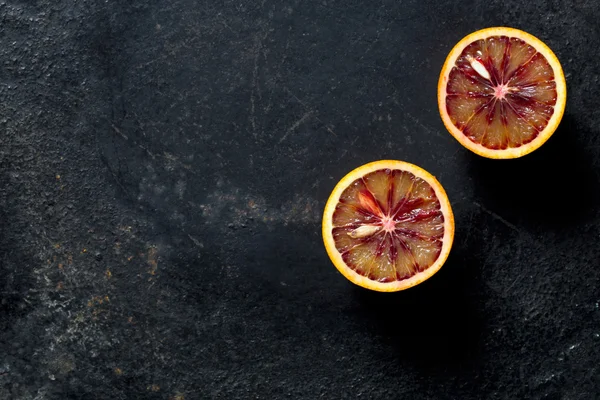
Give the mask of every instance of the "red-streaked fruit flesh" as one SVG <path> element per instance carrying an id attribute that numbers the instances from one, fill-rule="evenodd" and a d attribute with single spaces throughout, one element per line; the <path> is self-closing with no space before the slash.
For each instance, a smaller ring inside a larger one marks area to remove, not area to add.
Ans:
<path id="1" fill-rule="evenodd" d="M 429 183 L 409 172 L 401 170 L 381 169 L 370 173 L 356 180 L 343 191 L 333 214 L 333 227 L 332 232 L 336 247 L 347 266 L 359 274 L 377 282 L 389 282 L 405 280 L 430 267 L 438 258 L 442 249 L 442 241 L 444 234 L 444 218 L 439 201 L 434 190 Z"/>
<path id="2" fill-rule="evenodd" d="M 493 36 L 475 41 L 466 47 L 458 58 L 449 75 L 447 87 L 446 108 L 452 123 L 472 141 L 490 149 L 503 149 L 519 147 L 533 141 L 547 125 L 553 113 L 557 100 L 556 82 L 553 70 L 545 57 L 524 41 L 518 38 L 503 36 Z"/>

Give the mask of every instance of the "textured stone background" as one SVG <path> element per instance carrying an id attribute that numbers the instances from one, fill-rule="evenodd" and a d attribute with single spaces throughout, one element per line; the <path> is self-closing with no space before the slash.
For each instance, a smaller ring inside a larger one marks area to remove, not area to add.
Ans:
<path id="1" fill-rule="evenodd" d="M 205 1 L 17 0 L 0 2 L 0 399 L 281 399 L 554 399 L 587 400 L 600 398 L 600 138 L 599 133 L 600 7 L 598 1 L 438 0 L 320 0 Z M 366 292 L 351 285 L 331 266 L 320 240 L 320 218 L 324 202 L 337 180 L 355 166 L 381 158 L 395 158 L 417 163 L 436 175 L 447 189 L 455 211 L 457 227 L 455 246 L 448 262 L 434 278 L 404 293 L 388 295 Z M 544 147 L 524 159 L 502 162 L 481 159 L 465 150 L 445 131 L 437 112 L 436 85 L 441 65 L 451 47 L 468 32 L 493 25 L 509 25 L 529 31 L 552 47 L 563 63 L 570 93 L 566 113 L 560 129 Z"/>

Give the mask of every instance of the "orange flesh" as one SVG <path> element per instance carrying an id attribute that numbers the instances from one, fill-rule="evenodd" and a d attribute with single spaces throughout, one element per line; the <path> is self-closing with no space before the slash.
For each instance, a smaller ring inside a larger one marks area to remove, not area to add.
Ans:
<path id="1" fill-rule="evenodd" d="M 370 173 L 355 181 L 344 190 L 333 215 L 333 228 L 332 232 L 336 247 L 347 266 L 359 274 L 378 282 L 389 282 L 403 280 L 427 269 L 438 259 L 442 248 L 442 240 L 444 233 L 444 219 L 439 201 L 434 190 L 427 182 L 407 171 L 382 169 Z"/>
<path id="2" fill-rule="evenodd" d="M 544 56 L 521 39 L 504 36 L 493 36 L 486 39 L 477 40 L 466 47 L 458 58 L 448 77 L 446 107 L 452 123 L 472 141 L 491 149 L 504 149 L 522 146 L 534 140 L 546 126 L 553 113 L 557 98 L 555 78 L 552 68 Z"/>

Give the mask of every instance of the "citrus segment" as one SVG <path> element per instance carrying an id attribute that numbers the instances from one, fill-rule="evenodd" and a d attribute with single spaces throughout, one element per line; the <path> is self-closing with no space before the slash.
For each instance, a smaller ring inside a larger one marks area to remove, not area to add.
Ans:
<path id="1" fill-rule="evenodd" d="M 441 116 L 447 128 L 464 146 L 481 155 L 492 158 L 510 158 L 522 156 L 541 146 L 554 132 L 563 115 L 566 98 L 566 86 L 561 66 L 553 52 L 538 39 L 524 32 L 510 28 L 489 28 L 477 32 L 461 40 L 450 53 L 442 70 L 438 87 L 438 100 Z"/>
<path id="2" fill-rule="evenodd" d="M 439 269 L 447 257 L 453 239 L 454 223 L 452 213 L 445 193 L 435 178 L 416 166 L 404 162 L 384 160 L 368 164 L 353 171 L 340 181 L 328 201 L 323 218 L 323 235 L 327 251 L 337 268 L 353 282 L 371 289 L 383 291 L 400 290 L 414 285 L 426 279 Z"/>

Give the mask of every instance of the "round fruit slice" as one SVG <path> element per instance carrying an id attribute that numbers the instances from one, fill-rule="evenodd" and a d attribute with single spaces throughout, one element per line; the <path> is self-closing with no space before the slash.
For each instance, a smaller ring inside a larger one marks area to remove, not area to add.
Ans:
<path id="1" fill-rule="evenodd" d="M 566 101 L 566 83 L 560 63 L 552 51 L 541 41 L 528 33 L 512 28 L 498 27 L 480 30 L 462 39 L 450 52 L 442 69 L 438 85 L 438 103 L 441 116 L 446 128 L 463 146 L 482 156 L 490 158 L 515 158 L 528 154 L 541 146 L 554 133 L 563 115 Z"/>
<path id="2" fill-rule="evenodd" d="M 325 247 L 330 258 L 339 271 L 352 282 L 368 289 L 387 292 L 402 290 L 416 285 L 434 275 L 447 259 L 454 236 L 454 219 L 449 201 L 443 188 L 435 178 L 423 169 L 403 161 L 383 160 L 364 165 L 349 173 L 337 184 L 327 202 L 323 216 L 322 231 Z"/>

